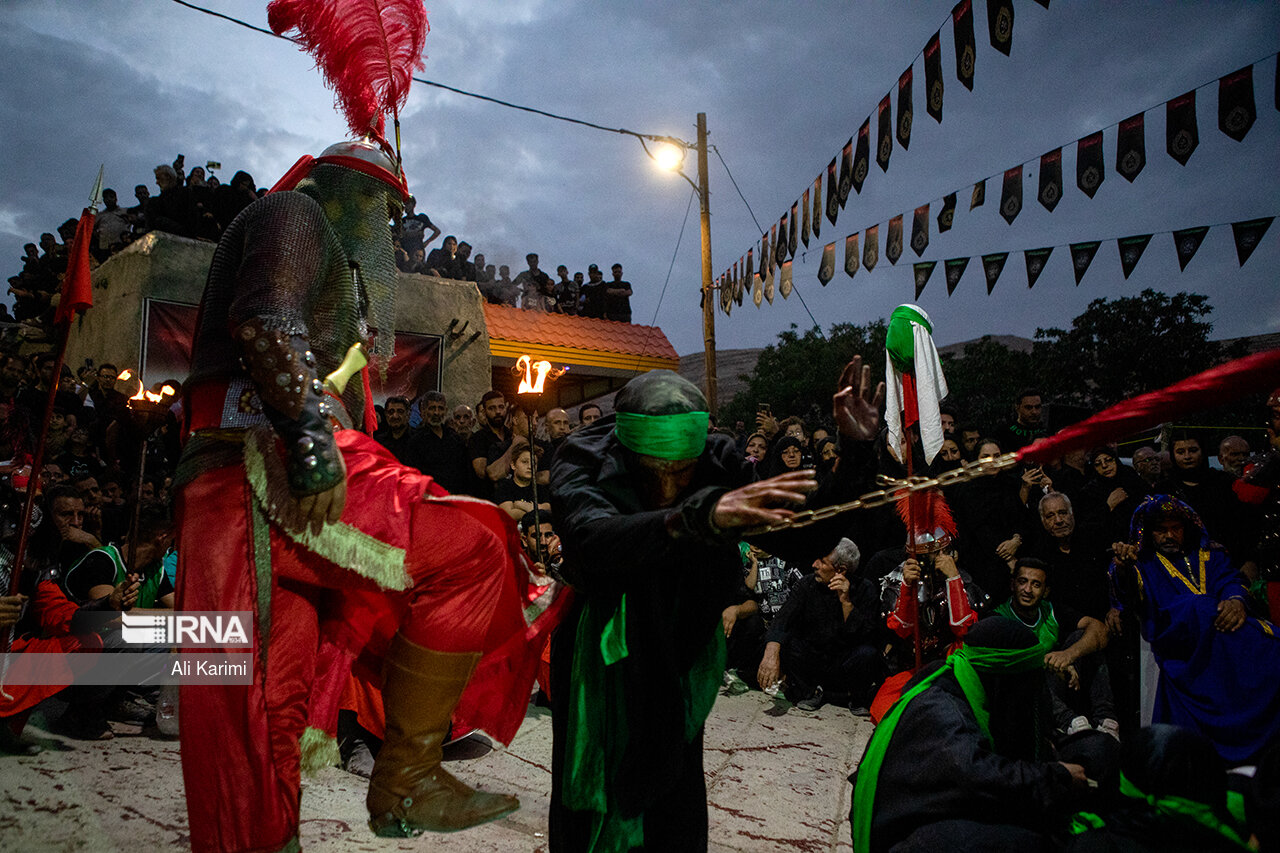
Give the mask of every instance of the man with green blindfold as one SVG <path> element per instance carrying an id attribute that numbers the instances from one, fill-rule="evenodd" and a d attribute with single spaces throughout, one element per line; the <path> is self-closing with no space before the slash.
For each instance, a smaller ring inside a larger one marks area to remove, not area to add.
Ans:
<path id="1" fill-rule="evenodd" d="M 1088 785 L 1082 765 L 1043 761 L 1046 740 L 1036 719 L 1036 700 L 1042 690 L 1044 652 L 1036 635 L 1017 621 L 998 616 L 982 620 L 967 633 L 965 646 L 937 665 L 918 674 L 873 733 L 854 776 L 855 789 L 850 817 L 854 851 L 963 850 L 1045 850 L 1050 832 L 1065 821 L 1075 800 Z"/>
<path id="2" fill-rule="evenodd" d="M 742 580 L 738 544 L 746 530 L 780 521 L 798 509 L 849 500 L 870 484 L 883 385 L 876 387 L 857 356 L 841 375 L 832 411 L 841 433 L 841 454 L 832 477 L 820 487 L 812 471 L 794 472 L 753 483 L 751 470 L 728 436 L 708 435 L 708 404 L 696 387 L 671 371 L 653 371 L 631 380 L 617 395 L 614 414 L 569 435 L 557 452 L 551 468 L 551 499 L 563 545 L 564 575 L 578 595 L 552 643 L 553 767 L 550 837 L 551 851 L 706 851 L 707 807 L 702 758 L 702 728 L 722 681 L 725 650 L 721 615 Z M 771 554 L 808 562 L 827 553 L 847 530 L 848 519 L 839 518 L 799 529 L 751 538 Z"/>

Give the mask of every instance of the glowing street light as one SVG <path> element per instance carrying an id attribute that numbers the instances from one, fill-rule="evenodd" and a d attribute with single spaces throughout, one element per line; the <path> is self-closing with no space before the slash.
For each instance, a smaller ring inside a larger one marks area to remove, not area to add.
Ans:
<path id="1" fill-rule="evenodd" d="M 654 147 L 653 158 L 658 167 L 666 171 L 679 171 L 685 158 L 685 148 L 669 142 L 663 142 Z"/>

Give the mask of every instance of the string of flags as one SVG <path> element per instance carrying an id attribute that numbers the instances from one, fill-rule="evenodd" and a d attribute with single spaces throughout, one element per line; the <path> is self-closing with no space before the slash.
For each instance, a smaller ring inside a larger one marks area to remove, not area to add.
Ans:
<path id="1" fill-rule="evenodd" d="M 1184 270 L 1197 252 L 1210 229 L 1219 225 L 1202 225 L 1177 230 L 1071 243 L 1068 247 L 1076 285 L 1080 284 L 1102 243 L 1114 238 L 1117 244 L 1122 271 L 1125 279 L 1129 278 L 1155 234 L 1171 234 L 1180 269 Z M 1243 266 L 1261 241 L 1275 217 L 1269 216 L 1230 223 L 1239 264 Z M 1022 250 L 1025 262 L 1028 288 L 1033 288 L 1057 245 Z M 991 294 L 1012 252 L 1004 251 L 979 256 L 987 288 L 987 294 Z M 960 257 L 942 260 L 948 296 L 954 292 L 973 257 Z M 933 260 L 913 263 L 915 297 L 919 298 L 940 261 Z M 829 281 L 834 264 L 835 244 L 831 243 L 824 247 L 819 276 L 824 285 Z M 849 254 L 850 243 L 846 243 L 845 271 L 851 276 L 857 271 L 856 240 L 852 243 L 853 255 Z"/>
<path id="2" fill-rule="evenodd" d="M 785 299 L 794 285 L 790 265 L 801 244 L 809 248 L 811 235 L 819 238 L 823 215 L 834 226 L 851 189 L 860 192 L 868 171 L 870 151 L 870 118 L 827 165 L 825 204 L 821 173 L 759 241 L 759 282 L 752 277 L 756 271 L 755 245 L 720 276 L 721 308 L 727 314 L 749 294 L 757 307 L 780 291 Z M 1218 79 L 1218 128 L 1225 135 L 1238 142 L 1245 138 L 1258 117 L 1253 84 L 1254 68 L 1273 58 L 1275 65 L 1276 110 L 1280 110 L 1280 55 L 1277 51 Z M 1166 153 L 1185 167 L 1200 143 L 1196 101 L 1200 87 L 1166 101 Z M 879 104 L 877 162 L 886 172 L 894 137 L 905 150 L 910 142 L 912 72 L 910 68 L 899 78 L 899 118 L 896 135 L 891 129 L 889 96 Z M 1147 163 L 1144 110 L 1116 124 L 1116 172 L 1132 184 Z M 1075 167 L 1077 188 L 1092 199 L 1107 176 L 1102 129 L 1076 140 Z M 1063 153 L 1065 145 L 1040 156 L 1036 200 L 1052 213 L 1064 194 Z M 850 276 L 861 266 L 872 270 L 880 257 L 880 224 L 874 224 L 845 237 L 845 268 Z M 972 84 L 972 0 L 962 0 L 951 13 L 956 25 L 956 74 L 962 83 Z M 1011 225 L 1023 209 L 1024 169 L 1032 160 L 1005 170 L 1000 177 L 999 214 Z M 923 50 L 930 114 L 940 121 L 941 109 L 940 44 L 936 33 Z M 992 44 L 1011 44 L 1012 6 L 993 0 L 987 5 Z M 929 243 L 931 214 L 937 200 L 914 208 L 909 246 L 921 258 Z M 884 256 L 895 265 L 904 251 L 904 213 L 890 218 L 885 231 Z M 952 228 L 961 189 L 945 194 L 936 206 L 936 227 L 940 234 Z M 824 245 L 817 278 L 824 286 L 834 275 L 835 242 Z M 968 192 L 970 212 L 986 204 L 988 177 L 974 183 Z M 1000 10 L 1008 7 L 1007 21 Z"/>

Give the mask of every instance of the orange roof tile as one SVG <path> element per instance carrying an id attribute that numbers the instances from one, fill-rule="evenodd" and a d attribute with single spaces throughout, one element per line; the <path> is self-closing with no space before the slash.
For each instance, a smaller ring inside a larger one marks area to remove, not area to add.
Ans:
<path id="1" fill-rule="evenodd" d="M 533 311 L 485 303 L 484 310 L 490 341 L 518 342 L 618 354 L 678 362 L 679 356 L 659 327 L 638 325 L 607 320 Z"/>

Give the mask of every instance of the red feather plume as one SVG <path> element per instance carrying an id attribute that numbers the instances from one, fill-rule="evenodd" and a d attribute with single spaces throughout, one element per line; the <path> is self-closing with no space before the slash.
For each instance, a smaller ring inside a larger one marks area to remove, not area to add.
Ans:
<path id="1" fill-rule="evenodd" d="M 272 0 L 268 6 L 268 22 L 273 32 L 283 36 L 296 30 L 295 40 L 314 58 L 328 85 L 335 91 L 336 103 L 354 134 L 375 136 L 385 144 L 385 114 L 389 112 L 397 117 L 407 98 L 413 72 L 424 68 L 422 54 L 429 26 L 422 0 Z"/>
<path id="2" fill-rule="evenodd" d="M 957 528 L 950 508 L 942 494 L 934 488 L 912 493 L 899 499 L 896 506 L 900 518 L 908 530 L 908 541 L 915 542 L 920 535 L 933 534 L 939 527 L 950 537 L 955 538 Z"/>

